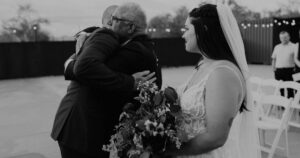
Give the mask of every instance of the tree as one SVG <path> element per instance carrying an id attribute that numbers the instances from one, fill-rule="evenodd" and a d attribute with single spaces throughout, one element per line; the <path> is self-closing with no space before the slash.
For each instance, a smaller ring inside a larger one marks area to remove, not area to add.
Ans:
<path id="1" fill-rule="evenodd" d="M 174 35 L 175 36 L 177 37 L 182 35 L 183 30 L 182 29 L 184 28 L 185 22 L 188 16 L 188 9 L 184 6 L 183 6 L 179 8 L 175 11 L 175 17 L 174 17 L 172 22 L 171 24 L 171 28 Z"/>
<path id="2" fill-rule="evenodd" d="M 30 4 L 26 4 L 22 5 L 19 5 L 18 8 L 16 17 L 11 18 L 3 22 L 2 29 L 3 27 L 3 31 L 0 36 L 0 40 L 3 42 L 19 42 L 38 41 L 47 41 L 51 38 L 50 37 L 49 33 L 41 29 L 42 24 L 49 24 L 48 20 L 44 18 L 40 18 L 36 16 L 36 11 L 32 8 Z"/>
<path id="3" fill-rule="evenodd" d="M 149 29 L 149 33 L 151 37 L 156 38 L 171 37 L 171 33 L 166 31 L 166 29 L 170 29 L 170 25 L 171 25 L 172 18 L 171 14 L 162 14 L 164 15 L 159 15 L 152 18 L 150 21 L 148 26 L 151 31 Z"/>
<path id="4" fill-rule="evenodd" d="M 173 16 L 170 14 L 165 14 L 153 17 L 150 21 L 148 26 L 150 30 L 149 32 L 150 36 L 154 38 L 173 37 L 180 37 L 182 34 L 182 29 L 184 26 L 184 24 L 188 15 L 188 10 L 184 5 L 176 10 L 175 11 L 175 15 Z"/>
<path id="5" fill-rule="evenodd" d="M 272 11 L 264 11 L 265 16 L 268 17 L 279 17 L 283 18 L 296 17 L 300 17 L 300 10 L 299 12 L 300 5 L 300 1 L 298 0 L 287 0 L 287 2 L 286 3 L 282 3 L 278 4 L 280 5 L 279 9 Z"/>
<path id="6" fill-rule="evenodd" d="M 231 8 L 234 15 L 237 20 L 238 24 L 239 23 L 243 21 L 253 20 L 257 20 L 261 18 L 261 17 L 260 13 L 251 11 L 251 10 L 244 6 L 239 5 L 235 0 L 229 0 L 228 3 L 228 4 Z"/>

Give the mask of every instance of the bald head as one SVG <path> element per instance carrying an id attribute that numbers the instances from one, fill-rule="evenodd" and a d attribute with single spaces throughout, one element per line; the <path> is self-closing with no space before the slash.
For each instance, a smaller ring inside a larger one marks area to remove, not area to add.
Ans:
<path id="1" fill-rule="evenodd" d="M 108 7 L 107 7 L 105 11 L 103 12 L 102 19 L 102 23 L 103 27 L 110 28 L 111 26 L 110 27 L 111 23 L 111 17 L 112 15 L 118 7 L 117 5 L 112 5 Z"/>

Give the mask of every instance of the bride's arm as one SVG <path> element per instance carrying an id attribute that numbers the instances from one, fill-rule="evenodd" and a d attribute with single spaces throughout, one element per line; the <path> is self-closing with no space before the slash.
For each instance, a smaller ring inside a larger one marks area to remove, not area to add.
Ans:
<path id="1" fill-rule="evenodd" d="M 237 76 L 230 70 L 226 68 L 217 68 L 210 76 L 206 84 L 205 98 L 206 116 L 206 121 L 207 125 L 206 128 L 206 132 L 199 134 L 189 141 L 182 144 L 181 149 L 177 150 L 177 149 L 170 150 L 165 153 L 168 155 L 196 155 L 209 152 L 210 151 L 223 146 L 226 141 L 233 119 L 237 113 L 237 109 L 236 105 L 238 104 L 240 96 L 242 92 L 242 88 L 239 80 Z"/>

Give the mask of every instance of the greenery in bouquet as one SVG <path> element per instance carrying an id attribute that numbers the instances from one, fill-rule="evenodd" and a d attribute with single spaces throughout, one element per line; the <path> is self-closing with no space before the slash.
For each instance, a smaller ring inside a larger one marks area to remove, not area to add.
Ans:
<path id="1" fill-rule="evenodd" d="M 177 93 L 174 88 L 168 87 L 163 90 L 158 90 L 157 86 L 153 83 L 145 82 L 138 85 L 138 90 L 140 91 L 139 96 L 135 98 L 138 102 L 138 104 L 128 103 L 124 106 L 124 111 L 120 116 L 119 123 L 116 127 L 116 133 L 110 137 L 110 144 L 103 146 L 103 150 L 116 155 L 115 157 L 130 157 L 128 158 L 138 157 L 145 152 L 149 152 L 153 154 L 158 154 L 164 151 L 168 144 L 174 143 L 179 150 L 181 142 L 177 136 L 177 126 L 178 116 L 181 110 Z"/>

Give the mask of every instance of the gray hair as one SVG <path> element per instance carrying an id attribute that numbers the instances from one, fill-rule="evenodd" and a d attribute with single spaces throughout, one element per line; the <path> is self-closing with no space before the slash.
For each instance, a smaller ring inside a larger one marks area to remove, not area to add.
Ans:
<path id="1" fill-rule="evenodd" d="M 110 22 L 111 22 L 111 17 L 113 13 L 114 13 L 118 6 L 116 5 L 112 5 L 108 7 L 107 7 L 103 13 L 102 18 L 102 24 L 104 27 L 108 27 Z"/>
<path id="2" fill-rule="evenodd" d="M 121 5 L 116 9 L 115 14 L 116 14 L 122 18 L 129 20 L 133 22 L 133 24 L 137 26 L 137 32 L 145 32 L 147 25 L 145 12 L 142 9 L 139 4 L 132 2 L 128 2 Z"/>

